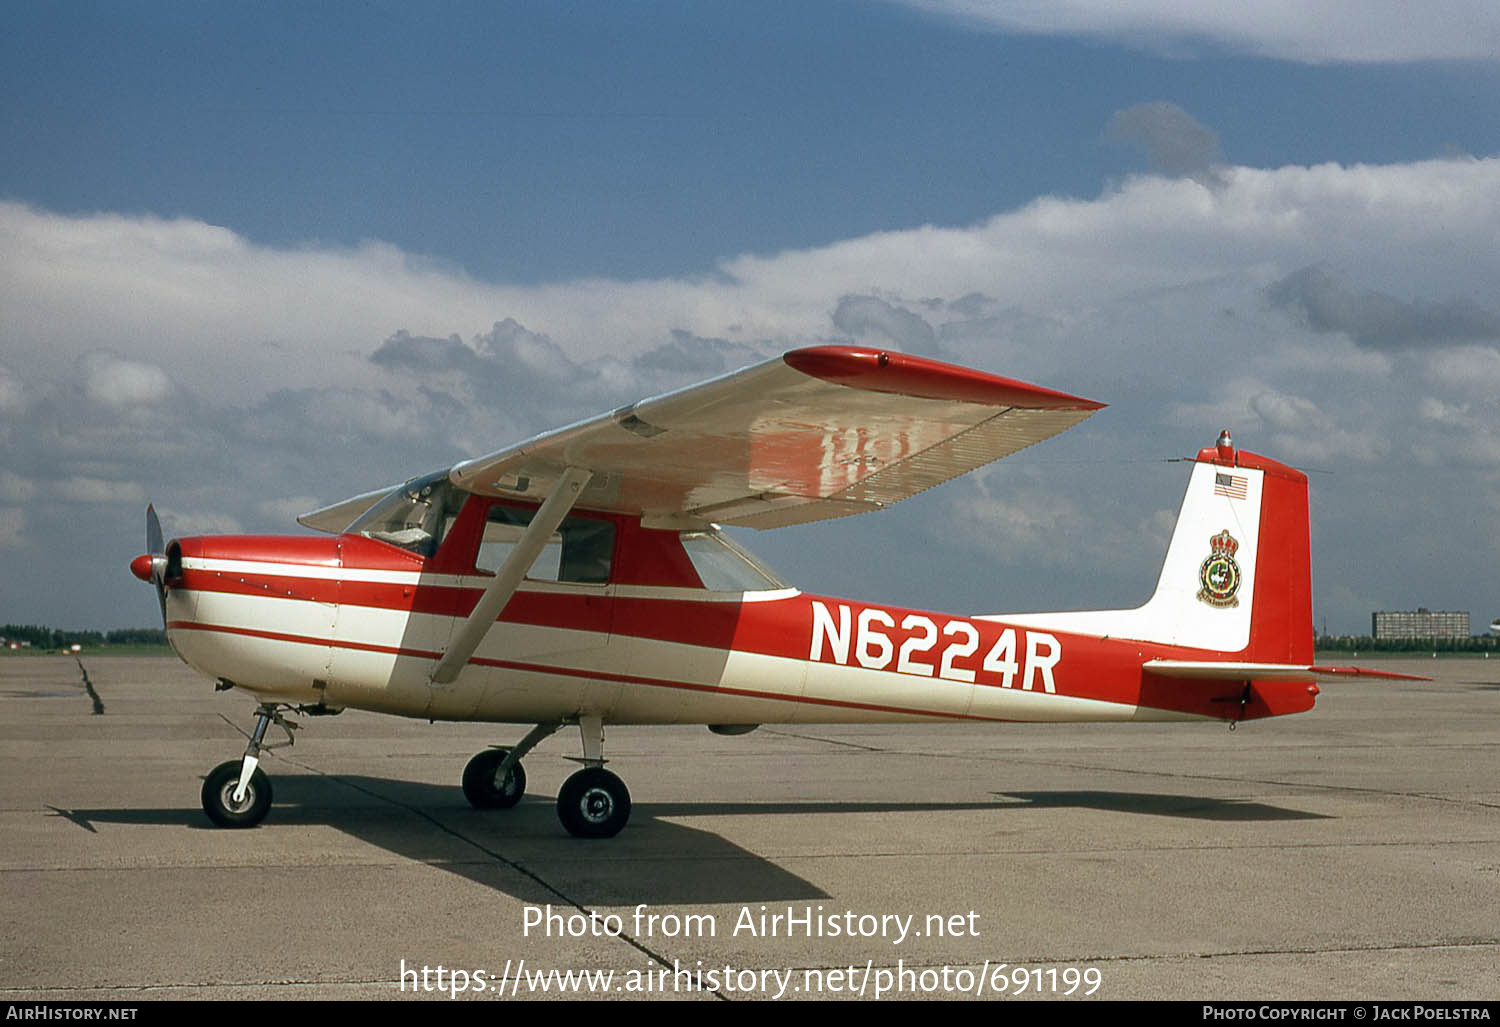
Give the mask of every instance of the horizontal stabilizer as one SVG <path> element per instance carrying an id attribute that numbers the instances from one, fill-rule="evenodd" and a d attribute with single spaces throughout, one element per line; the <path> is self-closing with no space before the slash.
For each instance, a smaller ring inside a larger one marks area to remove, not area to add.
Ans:
<path id="1" fill-rule="evenodd" d="M 1400 680 L 1432 681 L 1431 677 L 1376 670 L 1370 668 L 1356 667 L 1337 667 L 1316 666 L 1309 668 L 1321 678 L 1352 677 L 1365 677 Z"/>
<path id="2" fill-rule="evenodd" d="M 1210 680 L 1307 681 L 1354 676 L 1406 680 L 1432 680 L 1426 677 L 1355 667 L 1336 667 L 1233 661 L 1188 661 L 1153 659 L 1143 663 L 1143 670 L 1165 677 Z"/>

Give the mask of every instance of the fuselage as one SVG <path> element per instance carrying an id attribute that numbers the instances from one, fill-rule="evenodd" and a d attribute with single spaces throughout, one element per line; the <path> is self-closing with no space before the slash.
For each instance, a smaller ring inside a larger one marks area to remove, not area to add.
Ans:
<path id="1" fill-rule="evenodd" d="M 753 724 L 908 721 L 1092 721 L 1246 719 L 1309 709 L 1314 697 L 1302 684 L 1260 682 L 1252 692 L 1157 676 L 1142 668 L 1146 660 L 1231 659 L 1231 653 L 1039 628 L 1025 618 L 967 617 L 810 595 L 791 588 L 708 588 L 677 532 L 648 529 L 629 517 L 580 511 L 580 518 L 609 523 L 614 534 L 606 581 L 526 580 L 454 682 L 435 684 L 433 667 L 493 576 L 475 566 L 490 500 L 471 497 L 436 551 L 428 556 L 365 536 L 202 536 L 173 543 L 165 617 L 171 643 L 187 664 L 269 701 L 374 711 L 426 719 L 543 723 L 595 716 L 615 724 Z"/>

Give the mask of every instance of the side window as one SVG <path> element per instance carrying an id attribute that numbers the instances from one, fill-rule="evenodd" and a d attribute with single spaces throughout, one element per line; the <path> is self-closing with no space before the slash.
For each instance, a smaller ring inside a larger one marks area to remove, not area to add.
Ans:
<path id="1" fill-rule="evenodd" d="M 567 518 L 561 528 L 562 539 L 559 581 L 602 584 L 608 582 L 611 570 L 615 533 L 613 522 L 578 518 Z"/>
<path id="2" fill-rule="evenodd" d="M 568 517 L 553 535 L 527 574 L 528 578 L 535 580 L 598 584 L 607 583 L 610 577 L 614 544 L 615 528 L 612 522 L 581 517 Z M 493 573 L 503 564 L 521 537 L 534 514 L 533 510 L 496 505 L 490 509 L 475 564 L 476 569 Z"/>

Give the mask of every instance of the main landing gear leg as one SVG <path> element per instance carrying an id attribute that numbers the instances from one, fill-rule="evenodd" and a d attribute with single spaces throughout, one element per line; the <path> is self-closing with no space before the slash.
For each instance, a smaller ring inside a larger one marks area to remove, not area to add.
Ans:
<path id="1" fill-rule="evenodd" d="M 587 838 L 613 837 L 624 827 L 629 818 L 631 803 L 629 793 L 621 779 L 603 768 L 603 722 L 599 716 L 584 716 L 579 719 L 584 755 L 581 761 L 585 766 L 565 781 L 558 795 L 557 806 L 559 818 L 567 831 L 576 837 Z"/>
<path id="2" fill-rule="evenodd" d="M 201 795 L 203 808 L 211 820 L 220 826 L 237 828 L 252 827 L 260 823 L 268 813 L 272 799 L 272 790 L 268 777 L 258 768 L 262 751 L 293 744 L 293 731 L 299 726 L 284 719 L 275 704 L 263 703 L 257 709 L 257 721 L 242 759 L 222 763 L 205 777 Z M 267 729 L 273 722 L 287 733 L 287 741 L 267 745 L 264 740 Z"/>
<path id="3" fill-rule="evenodd" d="M 538 725 L 514 748 L 496 746 L 474 756 L 464 770 L 462 782 L 464 794 L 472 806 L 478 809 L 508 809 L 515 805 L 525 793 L 526 777 L 520 760 L 534 747 L 562 727 L 560 723 Z"/>

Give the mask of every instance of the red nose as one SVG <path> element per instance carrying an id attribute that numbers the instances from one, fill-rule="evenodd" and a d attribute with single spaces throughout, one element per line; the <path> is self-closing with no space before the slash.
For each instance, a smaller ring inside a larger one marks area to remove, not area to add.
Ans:
<path id="1" fill-rule="evenodd" d="M 130 568 L 133 575 L 143 581 L 151 581 L 153 558 L 151 554 L 142 554 L 131 561 Z"/>

